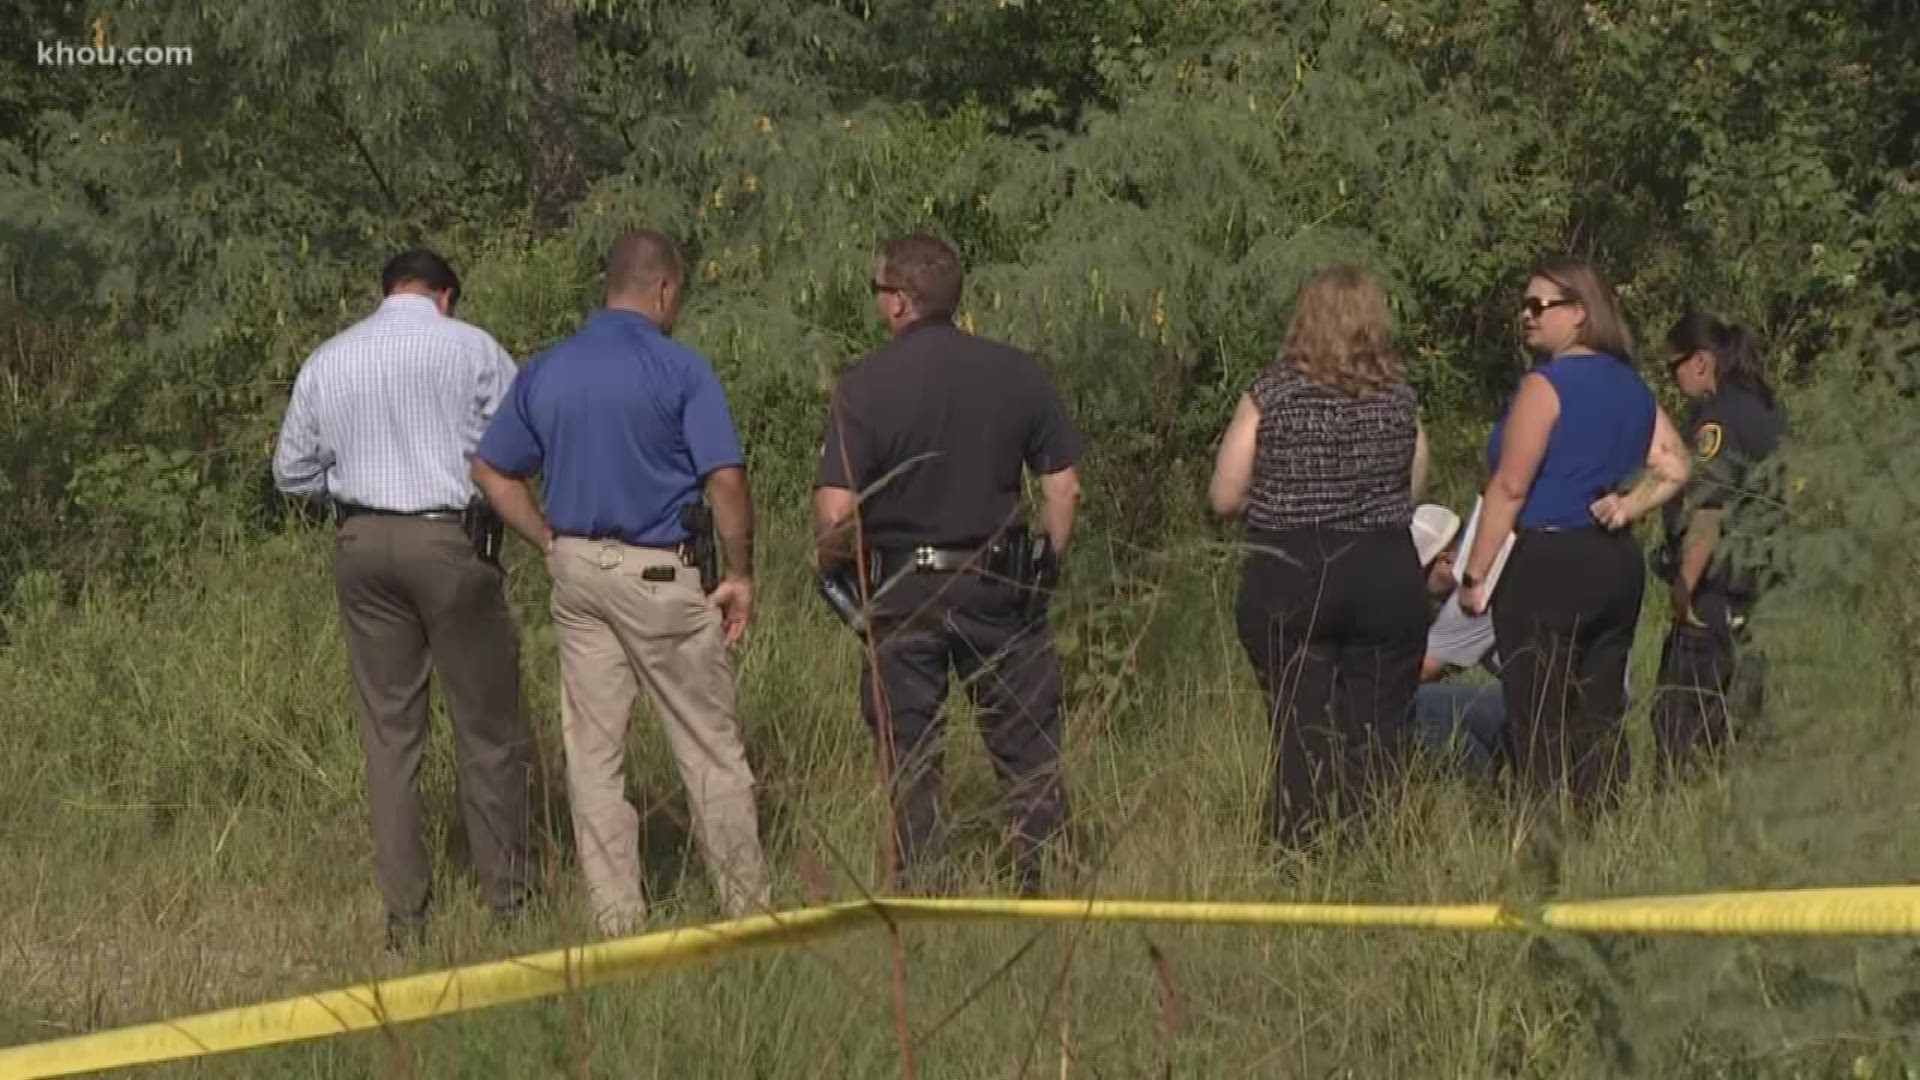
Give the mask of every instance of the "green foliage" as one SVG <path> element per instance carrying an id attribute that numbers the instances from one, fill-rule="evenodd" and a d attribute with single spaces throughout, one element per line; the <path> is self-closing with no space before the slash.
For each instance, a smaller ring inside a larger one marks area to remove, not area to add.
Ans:
<path id="1" fill-rule="evenodd" d="M 1763 500 L 1732 546 L 1735 557 L 1776 568 L 1783 580 L 1770 598 L 1763 639 L 1775 654 L 1792 658 L 1791 627 L 1796 621 L 1835 607 L 1886 633 L 1880 652 L 1854 660 L 1861 666 L 1895 676 L 1908 709 L 1920 703 L 1920 538 L 1913 526 L 1920 518 L 1920 440 L 1915 439 L 1916 408 L 1920 406 L 1920 338 L 1911 295 L 1891 299 L 1881 316 L 1864 316 L 1841 325 L 1823 358 L 1822 376 L 1792 401 L 1793 444 L 1757 478 Z"/>
<path id="2" fill-rule="evenodd" d="M 1551 250 L 1589 253 L 1618 281 L 1645 354 L 1676 314 L 1696 304 L 1752 327 L 1789 408 L 1790 440 L 1731 547 L 1785 573 L 1756 620 L 1779 709 L 1773 732 L 1745 732 L 1740 769 L 1700 790 L 1644 798 L 1569 858 L 1569 888 L 1588 893 L 1897 879 L 1913 864 L 1911 710 L 1920 700 L 1920 516 L 1914 280 L 1920 280 L 1920 41 L 1912 2 L 1398 0 L 1279 6 L 1243 0 L 578 0 L 575 135 L 589 182 L 565 229 L 533 235 L 527 156 L 533 99 L 522 0 L 323 0 L 303 7 L 26 0 L 0 9 L 0 38 L 29 44 L 0 69 L 0 596 L 8 595 L 0 693 L 26 721 L 0 775 L 0 819 L 29 842 L 0 900 L 32 925 L 1 962 L 0 1040 L 284 991 L 284 983 L 364 974 L 338 944 L 356 918 L 337 897 L 364 891 L 352 723 L 315 540 L 261 491 L 290 378 L 313 347 L 373 305 L 379 262 L 404 243 L 438 246 L 464 274 L 462 312 L 524 358 L 570 332 L 596 302 L 605 245 L 641 222 L 679 234 L 694 266 L 682 336 L 714 359 L 740 425 L 771 549 L 762 628 L 742 660 L 743 702 L 771 795 L 777 861 L 864 849 L 870 832 L 865 743 L 848 716 L 854 656 L 807 596 L 797 543 L 831 375 L 881 339 L 866 287 L 872 248 L 887 233 L 925 228 L 955 241 L 970 267 L 964 320 L 1040 354 L 1063 386 L 1088 441 L 1086 521 L 1061 611 L 1080 805 L 1112 857 L 1102 891 L 1463 898 L 1511 890 L 1511 840 L 1445 783 L 1419 788 L 1381 843 L 1349 859 L 1276 870 L 1245 847 L 1265 749 L 1227 616 L 1232 557 L 1193 528 L 1214 442 L 1240 391 L 1280 345 L 1292 288 L 1319 263 L 1358 260 L 1385 281 L 1436 452 L 1435 486 L 1462 504 L 1482 483 L 1479 442 L 1520 368 L 1511 315 L 1527 264 Z M 1902 1075 L 1913 1070 L 1911 957 L 1875 946 L 1499 944 L 1307 935 L 1281 942 L 1168 936 L 1191 1027 L 1157 1039 L 1159 983 L 1130 938 L 1088 945 L 1069 992 L 1083 1062 L 1100 1074 L 1529 1075 Z M 487 1069 L 535 1073 L 661 1060 L 683 1072 L 897 1074 L 884 1006 L 854 1018 L 814 957 L 675 981 L 591 1006 L 594 1040 L 573 1042 L 575 1014 L 539 1013 L 425 1037 L 426 1071 L 459 1071 L 477 1032 Z M 1007 1030 L 1037 1031 L 1056 971 L 1034 970 L 989 993 L 928 1051 L 936 1075 L 1013 1075 Z M 912 943 L 930 1000 L 959 1004 L 1020 942 L 958 937 Z M 190 68 L 29 68 L 35 40 L 87 41 L 97 30 L 111 43 L 192 46 Z M 389 1050 L 330 1044 L 266 1060 L 305 1075 L 393 1073 Z M 93 935 L 94 954 L 137 967 L 107 988 L 35 948 Z M 531 656 L 551 656 L 542 576 L 511 577 Z M 550 665 L 530 664 L 536 715 L 554 713 Z M 975 760 L 956 797 L 986 802 L 986 766 Z M 661 754 L 648 754 L 643 788 L 670 788 Z M 1663 627 L 1644 619 L 1637 686 Z M 163 943 L 129 959 L 114 933 Z"/>
<path id="3" fill-rule="evenodd" d="M 192 45 L 195 64 L 175 69 L 53 69 L 5 82 L 0 102 L 0 230 L 11 284 L 8 317 L 29 326 L 4 452 L 22 489 L 0 526 L 21 563 L 61 557 L 23 513 L 56 507 L 64 535 L 154 545 L 184 539 L 177 528 L 117 525 L 102 495 L 142 487 L 148 463 L 194 454 L 195 482 L 233 513 L 249 516 L 290 376 L 311 347 L 370 306 L 377 263 L 399 244 L 430 241 L 453 256 L 469 282 L 466 314 L 525 356 L 567 332 L 594 302 L 600 253 L 617 232 L 646 221 L 685 237 L 697 269 L 684 336 L 711 354 L 734 398 L 761 490 L 784 506 L 803 498 L 829 375 L 879 338 L 863 289 L 868 255 L 884 233 L 923 227 L 954 239 L 969 262 L 972 325 L 1035 349 L 1055 369 L 1091 442 L 1089 521 L 1139 536 L 1182 528 L 1219 427 L 1248 378 L 1277 349 L 1293 284 L 1329 259 L 1362 260 L 1388 284 L 1450 490 L 1517 369 L 1510 300 L 1532 258 L 1565 245 L 1595 253 L 1613 272 L 1645 337 L 1693 302 L 1749 323 L 1779 372 L 1805 379 L 1834 322 L 1910 268 L 1919 218 L 1909 160 L 1919 82 L 1903 69 L 1900 22 L 1759 3 L 1560 7 L 1439 0 L 1299 9 L 1159 0 L 912 4 L 879 0 L 579 4 L 577 134 L 591 184 L 565 231 L 528 238 L 524 154 L 529 96 L 520 4 L 329 3 L 307 16 L 251 5 L 204 13 L 111 3 L 98 12 L 106 40 Z M 12 15 L 26 34 L 71 40 L 94 31 L 79 10 L 48 0 Z"/>
<path id="4" fill-rule="evenodd" d="M 215 507 L 216 493 L 201 484 L 200 469 L 191 451 L 162 452 L 149 446 L 131 450 L 112 450 L 98 456 L 77 468 L 69 485 L 70 497 L 77 511 L 88 516 L 97 535 L 111 547 L 148 561 L 141 569 L 150 569 L 194 535 L 196 524 Z"/>

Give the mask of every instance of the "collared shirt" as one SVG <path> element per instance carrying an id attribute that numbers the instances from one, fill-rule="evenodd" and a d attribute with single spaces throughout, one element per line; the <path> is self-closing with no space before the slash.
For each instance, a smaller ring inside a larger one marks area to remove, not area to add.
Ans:
<path id="1" fill-rule="evenodd" d="M 1767 404 L 1757 393 L 1741 385 L 1730 384 L 1691 406 L 1685 422 L 1685 435 L 1694 452 L 1698 468 L 1683 497 L 1670 500 L 1662 508 L 1664 530 L 1668 543 L 1677 548 L 1692 510 L 1740 508 L 1745 504 L 1756 466 L 1775 452 L 1781 440 L 1784 422 L 1778 409 Z"/>
<path id="2" fill-rule="evenodd" d="M 515 376 L 516 368 L 507 352 L 484 330 L 441 314 L 431 297 L 404 293 L 387 297 L 371 315 L 324 343 L 309 357 L 296 379 L 272 465 L 277 485 L 288 493 L 326 497 L 367 508 L 401 512 L 465 508 L 474 494 L 468 458 Z"/>
<path id="3" fill-rule="evenodd" d="M 965 549 L 984 544 L 1017 518 L 1023 467 L 1045 476 L 1076 464 L 1081 452 L 1080 438 L 1051 380 L 1038 362 L 1017 348 L 966 333 L 944 319 L 925 319 L 913 324 L 851 368 L 836 386 L 816 476 L 816 485 L 867 493 L 861 508 L 863 536 L 870 550 L 927 545 Z"/>
<path id="4" fill-rule="evenodd" d="M 1724 510 L 1723 535 L 1749 531 L 1768 532 L 1780 527 L 1777 494 L 1761 490 L 1760 464 L 1776 452 L 1783 436 L 1784 418 L 1779 409 L 1745 386 L 1729 383 L 1691 406 L 1684 424 L 1685 436 L 1694 453 L 1695 471 L 1685 490 L 1662 507 L 1662 570 L 1670 575 L 1678 572 L 1684 538 L 1694 510 Z M 1748 602 L 1776 569 L 1756 562 L 1724 543 L 1718 546 L 1695 595 L 1726 592 Z"/>
<path id="5" fill-rule="evenodd" d="M 595 312 L 580 331 L 530 360 L 515 380 L 476 454 L 504 475 L 519 477 L 542 473 L 546 516 L 555 532 L 596 538 L 611 537 L 637 544 L 678 543 L 688 535 L 679 522 L 680 508 L 698 499 L 703 478 L 719 468 L 744 465 L 744 457 L 720 382 L 709 363 L 697 351 L 668 337 L 652 320 L 631 311 L 605 309 Z"/>

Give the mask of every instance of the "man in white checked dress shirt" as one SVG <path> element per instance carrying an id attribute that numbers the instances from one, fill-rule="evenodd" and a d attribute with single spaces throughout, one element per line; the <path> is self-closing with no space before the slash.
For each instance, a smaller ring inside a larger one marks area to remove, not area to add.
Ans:
<path id="1" fill-rule="evenodd" d="M 517 635 L 503 595 L 501 569 L 478 556 L 461 520 L 473 496 L 468 459 L 518 371 L 511 358 L 488 333 L 451 317 L 460 286 L 451 266 L 430 251 L 411 251 L 393 257 L 382 271 L 383 301 L 373 313 L 316 349 L 297 377 L 274 459 L 275 482 L 284 492 L 331 500 L 338 518 L 333 564 L 341 620 L 357 701 L 366 760 L 376 876 L 387 908 L 388 948 L 401 949 L 422 939 L 431 898 L 431 864 L 423 835 L 418 779 L 427 733 L 429 672 L 437 669 L 453 725 L 460 804 L 486 902 L 499 914 L 521 907 L 531 887 L 531 745 L 520 696 Z"/>

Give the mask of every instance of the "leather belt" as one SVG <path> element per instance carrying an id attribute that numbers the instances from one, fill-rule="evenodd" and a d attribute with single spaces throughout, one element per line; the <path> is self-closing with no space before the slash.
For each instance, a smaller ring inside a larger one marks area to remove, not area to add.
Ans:
<path id="1" fill-rule="evenodd" d="M 335 501 L 337 519 L 344 520 L 363 515 L 391 517 L 400 517 L 439 521 L 463 521 L 465 511 L 460 509 L 433 509 L 418 511 L 400 511 L 369 507 Z"/>
<path id="2" fill-rule="evenodd" d="M 673 552 L 681 552 L 686 546 L 686 541 L 649 541 L 639 542 L 630 540 L 619 534 L 610 532 L 590 534 L 555 530 L 556 537 L 577 539 L 596 542 L 610 541 L 633 547 Z"/>

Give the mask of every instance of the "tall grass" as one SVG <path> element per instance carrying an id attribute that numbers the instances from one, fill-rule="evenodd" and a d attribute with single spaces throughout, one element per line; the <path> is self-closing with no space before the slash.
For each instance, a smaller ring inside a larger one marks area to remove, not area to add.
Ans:
<path id="1" fill-rule="evenodd" d="M 17 594 L 0 668 L 6 751 L 1 754 L 0 1043 L 25 1042 L 387 976 L 364 823 L 360 755 L 321 531 L 295 531 L 256 545 L 204 552 L 146 594 L 88 594 L 73 605 L 31 582 Z M 905 929 L 906 1023 L 917 1076 L 1908 1076 L 1920 1012 L 1920 949 L 1883 941 L 1617 939 L 1444 933 L 986 925 Z M 1077 887 L 1103 896 L 1440 902 L 1905 880 L 1915 863 L 1915 738 L 1870 657 L 1885 655 L 1871 628 L 1841 617 L 1795 629 L 1793 655 L 1776 659 L 1773 727 L 1723 774 L 1677 792 L 1653 792 L 1642 769 L 1625 809 L 1556 851 L 1516 845 L 1497 797 L 1466 779 L 1429 767 L 1374 821 L 1308 858 L 1276 857 L 1256 837 L 1268 745 L 1257 691 L 1231 634 L 1232 557 L 1194 549 L 1135 557 L 1129 578 L 1081 572 L 1057 615 L 1070 649 L 1069 778 L 1088 873 Z M 153 1070 L 156 1075 L 899 1077 L 903 1071 L 886 937 L 876 933 L 427 1024 Z M 793 537 L 775 538 L 739 678 L 780 907 L 857 894 L 876 880 L 879 814 L 872 749 L 855 707 L 856 645 L 809 592 Z M 542 815 L 548 891 L 533 919 L 502 930 L 487 921 L 454 835 L 441 835 L 435 931 L 417 970 L 594 939 L 572 872 L 558 745 L 554 654 L 540 569 L 516 564 L 510 585 L 524 631 L 525 671 L 550 789 Z M 700 862 L 688 847 L 684 800 L 657 726 L 636 725 L 630 786 L 645 814 L 648 884 L 660 926 L 718 917 Z M 992 774 L 962 706 L 952 712 L 948 795 L 959 861 L 973 890 L 1002 890 L 990 866 L 999 831 Z M 450 752 L 441 726 L 426 769 L 433 827 L 452 824 Z M 1635 652 L 1635 687 L 1650 687 L 1662 620 L 1650 613 Z M 1644 749 L 1644 692 L 1631 719 Z"/>

